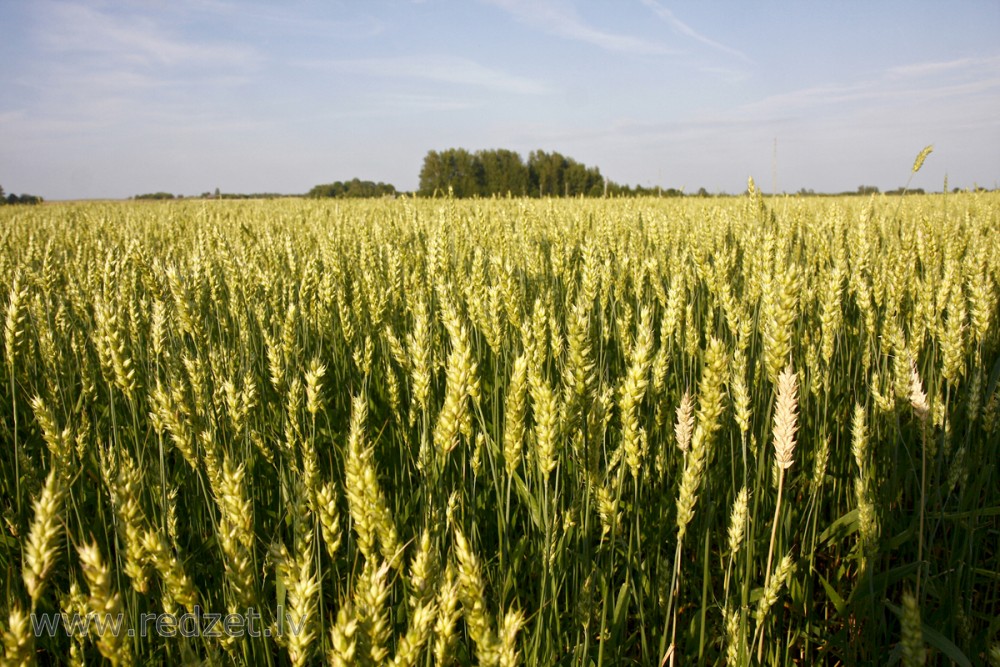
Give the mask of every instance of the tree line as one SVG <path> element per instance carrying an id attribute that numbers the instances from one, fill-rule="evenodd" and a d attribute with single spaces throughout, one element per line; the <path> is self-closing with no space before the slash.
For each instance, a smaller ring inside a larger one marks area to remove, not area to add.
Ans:
<path id="1" fill-rule="evenodd" d="M 419 175 L 419 194 L 426 196 L 446 194 L 457 197 L 487 197 L 495 195 L 530 196 L 603 196 L 613 184 L 607 182 L 597 167 L 590 167 L 557 152 L 532 151 L 526 161 L 516 152 L 504 149 L 471 151 L 461 148 L 450 148 L 442 151 L 431 150 L 426 155 Z"/>
<path id="2" fill-rule="evenodd" d="M 307 194 L 308 197 L 321 198 L 364 198 L 393 196 L 397 194 L 396 188 L 390 184 L 379 182 L 365 181 L 355 178 L 349 181 L 338 181 L 328 184 L 315 185 Z"/>
<path id="3" fill-rule="evenodd" d="M 425 196 L 448 195 L 456 197 L 525 196 L 536 197 L 665 196 L 683 196 L 683 191 L 673 188 L 630 186 L 616 183 L 604 177 L 597 166 L 588 166 L 559 152 L 531 151 L 526 161 L 515 151 L 504 149 L 481 150 L 473 152 L 462 148 L 451 148 L 441 151 L 428 151 L 420 173 L 418 194 Z M 699 193 L 707 195 L 703 188 Z"/>
<path id="4" fill-rule="evenodd" d="M 167 201 L 172 200 L 195 199 L 217 200 L 222 199 L 274 199 L 298 197 L 302 195 L 293 194 L 271 193 L 266 192 L 262 193 L 225 193 L 216 188 L 215 192 L 206 191 L 198 195 L 186 196 L 182 194 L 175 194 L 168 192 L 159 192 L 140 194 L 132 196 L 131 199 L 139 201 Z"/>
<path id="5" fill-rule="evenodd" d="M 35 204 L 39 204 L 43 202 L 43 198 L 39 196 L 27 194 L 18 195 L 13 193 L 6 194 L 1 185 L 0 187 L 0 205 L 11 204 L 11 205 L 24 204 L 32 205 Z"/>

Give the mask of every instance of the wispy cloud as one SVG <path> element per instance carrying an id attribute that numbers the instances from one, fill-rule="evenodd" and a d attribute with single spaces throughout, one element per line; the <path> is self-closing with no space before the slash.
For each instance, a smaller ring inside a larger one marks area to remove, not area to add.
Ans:
<path id="1" fill-rule="evenodd" d="M 699 71 L 723 81 L 731 83 L 738 83 L 748 80 L 752 75 L 748 70 L 736 68 L 703 65 L 697 68 Z"/>
<path id="2" fill-rule="evenodd" d="M 666 55 L 674 52 L 664 45 L 632 36 L 604 31 L 585 22 L 571 5 L 555 0 L 485 0 L 490 4 L 494 5 L 504 10 L 523 23 L 561 37 L 587 43 L 608 51 L 627 53 L 641 55 Z"/>
<path id="3" fill-rule="evenodd" d="M 67 56 L 87 56 L 108 58 L 118 65 L 149 66 L 168 66 L 204 63 L 216 66 L 240 66 L 253 63 L 258 58 L 254 50 L 243 45 L 220 43 L 204 43 L 171 35 L 156 22 L 140 15 L 104 12 L 87 5 L 72 3 L 42 4 L 42 23 L 39 38 L 46 51 Z"/>
<path id="4" fill-rule="evenodd" d="M 286 5 L 277 3 L 252 3 L 241 0 L 175 0 L 174 5 L 187 14 L 200 13 L 230 23 L 237 23 L 264 32 L 270 37 L 276 37 L 278 33 L 286 33 L 298 36 L 318 36 L 330 39 L 368 39 L 382 34 L 387 27 L 383 21 L 367 13 L 356 15 L 332 4 L 330 8 L 338 18 L 330 19 L 324 13 L 306 15 L 293 11 Z M 367 8 L 359 3 L 351 8 L 356 11 Z"/>
<path id="5" fill-rule="evenodd" d="M 483 106 L 483 102 L 463 97 L 429 94 L 394 92 L 377 92 L 364 95 L 354 101 L 350 108 L 331 111 L 321 116 L 327 120 L 340 119 L 369 119 L 373 118 L 392 119 L 418 116 L 423 113 L 437 114 L 451 112 L 461 112 Z M 306 122 L 319 119 L 306 117 L 296 120 Z"/>
<path id="6" fill-rule="evenodd" d="M 480 105 L 470 99 L 446 97 L 437 95 L 394 93 L 389 93 L 383 96 L 383 108 L 407 111 L 433 111 L 438 112 L 466 110 Z"/>
<path id="7" fill-rule="evenodd" d="M 639 0 L 669 25 L 676 33 L 695 40 L 714 49 L 736 57 L 747 62 L 751 62 L 749 57 L 742 52 L 738 50 L 711 39 L 697 31 L 676 17 L 673 12 L 655 0 Z"/>
<path id="8" fill-rule="evenodd" d="M 889 146 L 913 140 L 927 143 L 948 137 L 953 144 L 975 135 L 982 144 L 1000 135 L 1000 119 L 995 112 L 1000 106 L 1000 76 L 997 69 L 984 66 L 992 59 L 984 58 L 888 68 L 869 78 L 856 81 L 823 83 L 767 96 L 739 106 L 664 120 L 621 117 L 600 127 L 555 127 L 540 125 L 523 127 L 517 137 L 523 143 L 546 143 L 552 145 L 585 146 L 596 151 L 647 150 L 649 146 L 683 147 L 700 152 L 716 150 L 731 156 L 740 152 L 719 143 L 719 137 L 747 152 L 759 151 L 777 136 L 799 146 L 869 145 L 879 142 Z M 817 167 L 817 178 L 827 178 Z"/>
<path id="9" fill-rule="evenodd" d="M 769 96 L 741 107 L 741 111 L 761 116 L 795 113 L 822 113 L 846 106 L 867 110 L 908 108 L 915 112 L 921 111 L 921 104 L 943 101 L 956 112 L 956 120 L 963 115 L 962 110 L 970 110 L 980 104 L 997 104 L 1000 100 L 1000 78 L 995 67 L 986 67 L 987 59 L 977 60 L 968 59 L 943 63 L 927 63 L 886 69 L 880 76 L 849 83 L 831 83 L 807 87 Z M 963 76 L 954 75 L 959 68 L 965 72 Z M 936 75 L 948 72 L 948 77 L 942 79 Z"/>
<path id="10" fill-rule="evenodd" d="M 169 13 L 151 14 L 142 3 L 115 5 L 110 3 L 50 2 L 43 0 L 32 6 L 32 21 L 29 34 L 37 56 L 29 60 L 11 77 L 18 86 L 31 91 L 32 122 L 20 124 L 28 129 L 41 127 L 40 123 L 49 123 L 51 127 L 110 128 L 130 123 L 166 121 L 177 126 L 207 110 L 220 97 L 219 91 L 247 84 L 263 60 L 255 48 L 184 31 L 188 20 Z"/>
<path id="11" fill-rule="evenodd" d="M 960 75 L 986 71 L 995 72 L 1000 69 L 1000 57 L 991 57 L 989 58 L 963 58 L 944 61 L 915 63 L 907 65 L 893 67 L 887 70 L 887 75 L 896 78 L 905 78 L 935 76 L 941 74 Z"/>
<path id="12" fill-rule="evenodd" d="M 419 56 L 309 61 L 301 63 L 306 67 L 374 77 L 423 80 L 437 83 L 479 87 L 499 92 L 526 95 L 538 95 L 550 92 L 546 85 L 536 80 L 515 75 L 483 65 L 473 60 L 456 56 L 429 55 Z"/>

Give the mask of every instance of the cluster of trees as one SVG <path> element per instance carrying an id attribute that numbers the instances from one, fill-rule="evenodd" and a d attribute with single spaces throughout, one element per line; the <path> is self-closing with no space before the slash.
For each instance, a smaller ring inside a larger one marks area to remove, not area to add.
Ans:
<path id="1" fill-rule="evenodd" d="M 849 191 L 833 193 L 818 193 L 812 189 L 802 188 L 795 193 L 798 196 L 846 196 L 857 195 L 868 196 L 880 194 L 880 190 L 877 186 L 865 185 L 861 185 L 854 191 Z M 900 187 L 892 190 L 888 190 L 883 194 L 890 195 L 919 194 L 925 194 L 924 188 L 910 188 Z"/>
<path id="2" fill-rule="evenodd" d="M 219 193 L 218 191 L 214 194 L 207 193 L 202 193 L 199 198 L 206 199 L 273 199 L 293 197 L 298 195 L 289 195 L 278 193 Z"/>
<path id="3" fill-rule="evenodd" d="M 27 194 L 17 195 L 13 193 L 6 195 L 1 185 L 0 187 L 0 205 L 9 204 L 15 205 L 18 204 L 39 204 L 43 202 L 43 197 Z"/>
<path id="4" fill-rule="evenodd" d="M 449 194 L 456 197 L 524 196 L 541 197 L 660 196 L 677 197 L 685 195 L 680 189 L 621 185 L 605 178 L 596 166 L 590 167 L 558 152 L 532 151 L 526 161 L 517 152 L 505 149 L 482 150 L 471 152 L 462 148 L 452 148 L 442 151 L 429 151 L 425 157 L 419 179 L 419 195 L 426 196 Z M 709 196 L 703 188 L 698 191 L 698 196 Z"/>
<path id="5" fill-rule="evenodd" d="M 328 184 L 315 185 L 306 195 L 315 198 L 354 198 L 391 197 L 397 194 L 396 188 L 391 184 L 379 182 L 365 181 L 355 178 L 349 181 L 338 181 Z"/>
<path id="6" fill-rule="evenodd" d="M 177 198 L 174 194 L 166 192 L 157 192 L 155 193 L 151 193 L 136 195 L 131 198 L 135 200 L 171 200 Z"/>
<path id="7" fill-rule="evenodd" d="M 893 190 L 888 190 L 883 194 L 890 195 L 917 194 L 925 194 L 925 190 L 922 188 L 914 188 L 900 187 Z M 880 194 L 880 189 L 876 186 L 862 185 L 858 187 L 856 194 L 869 196 L 875 194 Z M 855 194 L 849 192 L 847 193 L 840 193 L 843 194 Z"/>
<path id="8" fill-rule="evenodd" d="M 884 193 L 890 195 L 917 194 L 925 194 L 925 190 L 922 188 L 908 188 L 900 187 L 893 190 L 889 190 Z"/>
<path id="9" fill-rule="evenodd" d="M 214 192 L 206 191 L 197 196 L 189 197 L 196 199 L 273 199 L 297 196 L 277 193 L 222 193 L 217 187 Z M 135 195 L 130 199 L 137 200 L 155 200 L 153 201 L 165 200 L 184 199 L 186 195 L 180 194 L 176 195 L 168 192 L 157 192 L 151 193 Z"/>
<path id="10" fill-rule="evenodd" d="M 632 186 L 624 185 L 620 185 L 609 181 L 608 184 L 607 194 L 611 196 L 638 197 L 684 197 L 684 191 L 674 188 L 646 187 L 639 185 Z M 706 189 L 702 187 L 697 191 L 696 196 L 702 197 L 706 197 L 710 196 Z"/>
<path id="11" fill-rule="evenodd" d="M 531 152 L 526 162 L 517 152 L 504 149 L 471 151 L 461 148 L 453 148 L 441 151 L 429 151 L 425 157 L 419 178 L 419 194 L 426 196 L 450 193 L 456 197 L 504 195 L 525 196 L 600 196 L 606 193 L 606 182 L 597 167 L 589 167 L 557 152 L 548 153 L 540 150 Z"/>

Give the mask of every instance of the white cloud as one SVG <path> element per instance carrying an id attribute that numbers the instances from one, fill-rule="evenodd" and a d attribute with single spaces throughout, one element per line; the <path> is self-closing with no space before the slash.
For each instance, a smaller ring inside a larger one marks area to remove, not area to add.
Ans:
<path id="1" fill-rule="evenodd" d="M 945 61 L 917 63 L 889 68 L 886 73 L 889 77 L 900 78 L 916 78 L 932 76 L 946 73 L 954 75 L 971 74 L 978 72 L 994 72 L 1000 69 L 1000 57 L 992 57 L 990 58 L 964 58 Z"/>
<path id="2" fill-rule="evenodd" d="M 169 66 L 205 63 L 214 66 L 241 66 L 251 64 L 257 60 L 255 52 L 244 45 L 219 43 L 204 43 L 172 36 L 156 22 L 143 16 L 106 13 L 86 5 L 71 3 L 40 4 L 43 24 L 39 33 L 40 41 L 47 52 L 69 56 L 89 56 L 106 59 L 119 65 L 146 66 Z"/>
<path id="3" fill-rule="evenodd" d="M 673 30 L 679 34 L 695 40 L 712 48 L 729 54 L 747 62 L 751 61 L 743 52 L 706 37 L 676 17 L 673 12 L 655 0 L 640 0 L 643 4 L 671 26 Z"/>
<path id="4" fill-rule="evenodd" d="M 773 142 L 777 137 L 780 166 L 778 189 L 814 188 L 831 191 L 853 188 L 857 182 L 870 182 L 886 188 L 900 185 L 893 179 L 905 179 L 914 154 L 923 146 L 933 142 L 938 148 L 934 163 L 920 175 L 919 187 L 933 187 L 947 170 L 957 179 L 996 178 L 996 159 L 987 157 L 1000 137 L 1000 72 L 984 65 L 989 59 L 965 59 L 887 69 L 868 78 L 844 82 L 827 82 L 774 94 L 735 107 L 700 111 L 660 121 L 646 116 L 620 116 L 601 125 L 555 126 L 539 123 L 523 126 L 511 132 L 519 144 L 556 146 L 573 156 L 590 155 L 611 178 L 629 180 L 629 172 L 649 175 L 649 165 L 662 162 L 667 178 L 734 191 L 749 172 L 769 181 Z M 948 149 L 965 153 L 959 162 L 945 159 Z M 631 165 L 643 164 L 644 173 Z"/>
<path id="5" fill-rule="evenodd" d="M 454 111 L 470 109 L 480 105 L 467 99 L 424 94 L 388 93 L 383 96 L 384 108 L 391 109 L 395 112 L 424 111 Z"/>
<path id="6" fill-rule="evenodd" d="M 32 7 L 31 41 L 37 53 L 11 77 L 15 84 L 31 92 L 32 115 L 18 124 L 24 133 L 40 135 L 45 131 L 84 131 L 149 122 L 179 124 L 206 111 L 220 96 L 219 91 L 248 83 L 262 60 L 253 47 L 187 35 L 175 16 L 161 14 L 155 21 L 137 4 L 116 5 L 42 1 Z"/>
<path id="7" fill-rule="evenodd" d="M 211 19 L 228 24 L 238 23 L 265 32 L 269 38 L 277 38 L 280 32 L 298 36 L 320 36 L 329 39 L 368 39 L 382 34 L 387 29 L 383 21 L 369 14 L 349 16 L 334 4 L 330 4 L 329 9 L 333 9 L 339 18 L 330 19 L 321 13 L 303 13 L 292 11 L 288 4 L 282 3 L 217 0 L 175 0 L 171 9 L 188 14 L 200 13 L 209 15 Z M 352 10 L 360 10 L 365 7 L 359 3 Z"/>
<path id="8" fill-rule="evenodd" d="M 936 78 L 932 75 L 965 66 L 953 61 L 949 63 L 938 63 L 887 69 L 881 76 L 845 84 L 833 83 L 809 87 L 769 96 L 741 107 L 741 111 L 763 117 L 803 112 L 822 113 L 847 104 L 870 110 L 909 108 L 914 114 L 922 111 L 922 104 L 944 101 L 951 110 L 970 111 L 979 104 L 995 104 L 1000 101 L 1000 77 L 993 68 L 979 68 L 978 76 L 973 74 L 962 78 L 951 76 L 944 80 Z M 958 113 L 955 120 L 965 114 Z"/>
<path id="9" fill-rule="evenodd" d="M 500 7 L 520 21 L 554 35 L 590 44 L 605 50 L 642 55 L 664 55 L 674 52 L 663 45 L 632 36 L 608 32 L 587 24 L 570 5 L 554 0 L 485 0 L 490 4 Z"/>
<path id="10" fill-rule="evenodd" d="M 424 80 L 438 83 L 480 87 L 499 92 L 527 95 L 540 95 L 550 92 L 548 87 L 541 82 L 488 67 L 470 59 L 454 56 L 428 55 L 418 56 L 352 59 L 302 62 L 303 66 L 374 77 Z"/>

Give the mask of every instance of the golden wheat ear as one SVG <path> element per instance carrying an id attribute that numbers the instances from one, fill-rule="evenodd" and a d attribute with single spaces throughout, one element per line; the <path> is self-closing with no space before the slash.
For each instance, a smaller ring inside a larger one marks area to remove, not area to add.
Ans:
<path id="1" fill-rule="evenodd" d="M 911 173 L 916 174 L 922 167 L 926 158 L 933 152 L 933 145 L 928 145 L 923 148 L 917 156 L 914 162 Z"/>
<path id="2" fill-rule="evenodd" d="M 792 465 L 794 452 L 796 445 L 795 436 L 797 429 L 797 377 L 789 365 L 779 377 L 773 430 L 776 462 L 779 467 L 786 470 Z"/>

